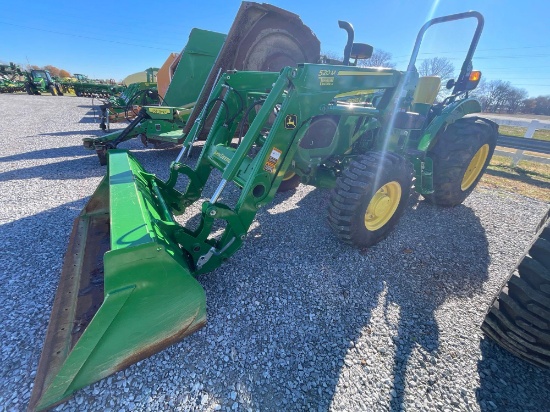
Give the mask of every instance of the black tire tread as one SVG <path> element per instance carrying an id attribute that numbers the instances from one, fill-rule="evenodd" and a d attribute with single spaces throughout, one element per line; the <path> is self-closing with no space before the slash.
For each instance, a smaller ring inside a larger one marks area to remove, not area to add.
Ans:
<path id="1" fill-rule="evenodd" d="M 526 252 L 520 260 L 497 295 L 488 311 L 481 327 L 485 334 L 491 338 L 502 347 L 516 356 L 540 367 L 550 367 L 550 230 L 550 218 L 546 217 L 546 221 Z"/>
<path id="2" fill-rule="evenodd" d="M 438 138 L 433 148 L 428 151 L 428 156 L 433 159 L 433 177 L 434 193 L 424 195 L 427 201 L 440 206 L 451 207 L 462 203 L 474 189 L 484 173 L 492 157 L 495 148 L 498 135 L 498 126 L 488 120 L 477 117 L 460 118 L 439 132 Z M 462 191 L 460 186 L 466 169 L 474 155 L 485 143 L 489 143 L 489 152 L 485 163 L 478 177 L 468 189 Z"/>
<path id="3" fill-rule="evenodd" d="M 364 247 L 370 246 L 380 241 L 388 235 L 404 211 L 406 200 L 402 200 L 396 211 L 388 223 L 377 231 L 366 234 L 364 228 L 362 235 L 358 229 L 357 218 L 358 211 L 363 205 L 367 196 L 374 191 L 373 184 L 378 176 L 388 173 L 394 173 L 393 179 L 399 179 L 402 190 L 402 199 L 408 199 L 412 178 L 410 166 L 402 156 L 389 152 L 371 152 L 358 157 L 351 162 L 348 167 L 336 181 L 336 186 L 331 193 L 328 211 L 328 223 L 338 238 L 344 243 Z"/>

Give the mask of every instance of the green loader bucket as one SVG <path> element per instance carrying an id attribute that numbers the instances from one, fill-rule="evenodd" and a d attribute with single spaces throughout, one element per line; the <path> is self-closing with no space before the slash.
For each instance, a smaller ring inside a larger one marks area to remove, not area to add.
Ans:
<path id="1" fill-rule="evenodd" d="M 165 211 L 148 188 L 140 165 L 123 151 L 111 151 L 109 157 L 109 171 L 74 224 L 31 397 L 29 410 L 43 410 L 61 402 L 78 389 L 97 381 L 155 353 L 191 334 L 206 323 L 206 302 L 204 290 L 191 274 L 189 267 L 177 246 L 163 232 L 161 222 Z"/>

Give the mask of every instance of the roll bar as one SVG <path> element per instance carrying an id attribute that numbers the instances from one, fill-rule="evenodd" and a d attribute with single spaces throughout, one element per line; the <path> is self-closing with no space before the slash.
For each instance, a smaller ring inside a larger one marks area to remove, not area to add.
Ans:
<path id="1" fill-rule="evenodd" d="M 462 66 L 461 71 L 455 84 L 459 85 L 465 82 L 472 69 L 472 59 L 484 26 L 484 19 L 481 13 L 474 11 L 469 11 L 461 13 L 435 18 L 429 21 L 423 25 L 418 34 L 408 66 L 406 71 L 412 71 L 415 69 L 415 65 L 424 34 L 428 28 L 436 24 L 452 21 L 470 18 L 474 18 L 477 19 L 477 26 L 475 31 L 468 51 Z"/>

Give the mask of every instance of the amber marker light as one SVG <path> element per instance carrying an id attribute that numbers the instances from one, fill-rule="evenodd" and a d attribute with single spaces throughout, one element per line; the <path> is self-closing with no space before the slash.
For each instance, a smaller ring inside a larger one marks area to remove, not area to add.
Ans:
<path id="1" fill-rule="evenodd" d="M 481 71 L 472 71 L 469 77 L 469 81 L 476 82 L 480 80 L 481 76 Z"/>

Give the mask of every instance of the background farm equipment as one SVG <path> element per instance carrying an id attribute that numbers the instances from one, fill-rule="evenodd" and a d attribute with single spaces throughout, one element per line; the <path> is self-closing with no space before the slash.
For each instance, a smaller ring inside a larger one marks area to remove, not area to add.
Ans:
<path id="1" fill-rule="evenodd" d="M 223 70 L 266 70 L 277 71 L 286 65 L 295 65 L 299 63 L 314 63 L 319 60 L 320 44 L 316 37 L 297 15 L 270 5 L 247 2 L 243 2 L 224 43 L 225 35 L 198 29 L 192 30 L 187 44 L 174 71 L 172 80 L 162 102 L 161 108 L 144 108 L 126 129 L 93 139 L 89 138 L 84 139 L 84 146 L 97 152 L 101 165 L 106 163 L 106 151 L 131 138 L 139 136 L 144 144 L 151 143 L 155 148 L 168 144 L 181 144 L 189 130 L 185 128 L 189 117 L 192 123 L 206 104 L 210 92 Z M 222 103 L 213 102 L 210 110 Z M 210 124 L 205 124 L 203 130 L 207 131 Z"/>
<path id="2" fill-rule="evenodd" d="M 159 68 L 149 68 L 145 70 L 147 78 L 145 82 L 139 82 L 128 85 L 120 94 L 113 94 L 102 100 L 102 104 L 99 106 L 101 111 L 101 118 L 100 127 L 103 131 L 108 129 L 109 122 L 116 122 L 120 120 L 128 120 L 134 118 L 138 113 L 142 106 L 151 105 L 158 105 L 159 101 L 156 79 L 156 74 Z"/>
<path id="3" fill-rule="evenodd" d="M 14 64 L 13 62 L 8 65 L 0 65 L 0 93 L 4 93 L 25 92 L 25 83 L 22 79 L 24 78 L 24 73 L 19 66 Z"/>
<path id="4" fill-rule="evenodd" d="M 351 24 L 340 22 L 348 33 L 343 65 L 301 64 L 274 72 L 246 72 L 226 70 L 205 93 L 206 102 L 189 125 L 182 150 L 171 166 L 167 182 L 145 171 L 133 156 L 122 150 L 109 150 L 109 170 L 74 226 L 31 399 L 31 408 L 43 409 L 63 400 L 77 389 L 83 387 L 156 352 L 197 330 L 206 322 L 204 291 L 193 276 L 214 270 L 241 247 L 258 210 L 270 202 L 284 180 L 333 189 L 328 207 L 329 223 L 341 241 L 363 248 L 371 246 L 387 236 L 402 215 L 412 186 L 430 202 L 444 206 L 459 205 L 473 190 L 490 160 L 495 146 L 498 126 L 478 117 L 462 117 L 480 111 L 479 102 L 467 96 L 478 84 L 480 73 L 472 71 L 472 58 L 483 28 L 483 17 L 475 11 L 432 19 L 420 29 L 407 70 L 351 67 L 348 61 L 369 58 L 373 47 L 354 42 Z M 434 105 L 439 80 L 419 77 L 414 65 L 424 33 L 431 25 L 467 18 L 477 19 L 477 27 L 460 73 L 448 98 Z M 206 182 L 215 176 L 214 168 L 222 175 L 216 190 L 202 203 L 198 226 L 183 226 L 175 219 L 201 198 Z M 181 162 L 203 133 L 208 135 L 194 167 Z M 183 193 L 175 188 L 181 177 L 188 179 Z M 239 192 L 238 199 L 231 198 L 227 186 L 233 186 Z M 350 103 L 345 97 L 355 94 L 361 101 Z"/>
<path id="5" fill-rule="evenodd" d="M 29 95 L 39 95 L 48 92 L 55 96 L 56 95 L 61 96 L 64 94 L 61 90 L 60 86 L 52 77 L 48 70 L 32 70 L 29 72 L 24 72 L 26 77 L 25 89 Z"/>
<path id="6" fill-rule="evenodd" d="M 68 89 L 72 89 L 75 95 L 81 97 L 91 97 L 108 98 L 111 96 L 120 94 L 124 90 L 124 86 L 118 84 L 112 79 L 107 82 L 90 80 L 87 76 L 80 74 L 74 74 L 74 81 L 65 81 L 64 86 Z"/>

